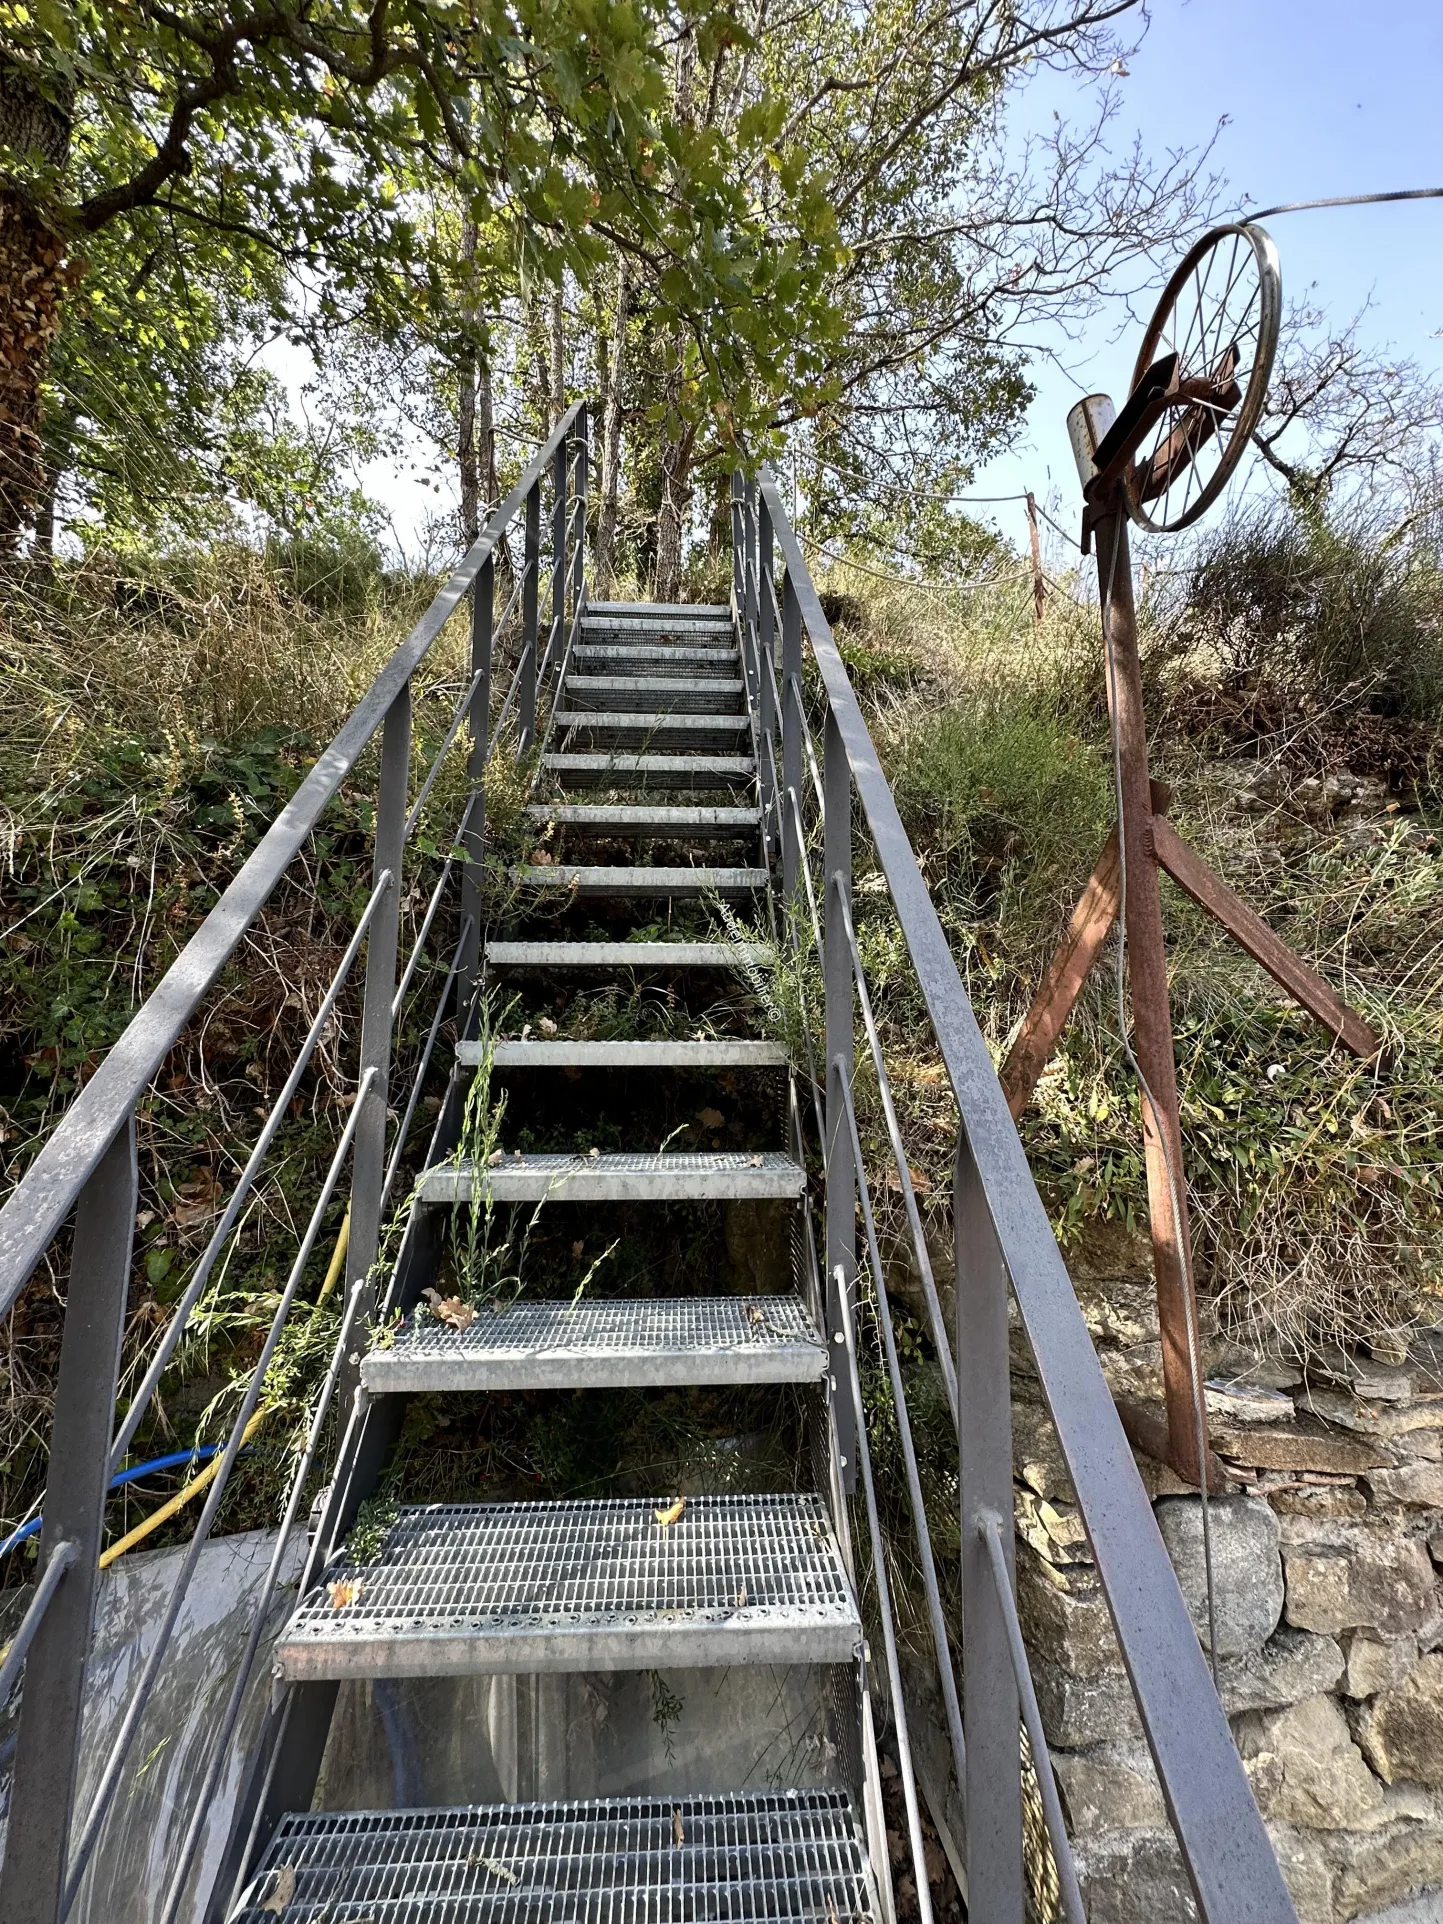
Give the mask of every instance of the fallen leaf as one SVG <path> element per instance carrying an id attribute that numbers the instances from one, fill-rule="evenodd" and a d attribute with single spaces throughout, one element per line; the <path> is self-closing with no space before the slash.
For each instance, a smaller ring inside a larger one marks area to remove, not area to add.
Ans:
<path id="1" fill-rule="evenodd" d="M 448 1326 L 459 1331 L 466 1329 L 476 1318 L 476 1310 L 457 1297 L 443 1298 L 436 1289 L 428 1287 L 421 1293 L 430 1306 L 434 1315 Z"/>
<path id="2" fill-rule="evenodd" d="M 705 1128 L 714 1129 L 722 1127 L 725 1119 L 723 1113 L 714 1108 L 708 1107 L 700 1111 L 697 1119 Z"/>
<path id="3" fill-rule="evenodd" d="M 828 1924 L 841 1924 L 838 1915 L 835 1903 L 830 1893 L 826 1893 L 826 1898 L 828 1917 Z"/>
<path id="4" fill-rule="evenodd" d="M 735 1607 L 739 1609 L 743 1608 L 747 1601 L 747 1590 L 745 1584 L 742 1584 L 737 1591 L 735 1598 Z"/>
<path id="5" fill-rule="evenodd" d="M 686 1500 L 684 1496 L 678 1498 L 675 1502 L 665 1509 L 659 1509 L 654 1512 L 657 1522 L 663 1530 L 678 1521 L 684 1512 Z"/>
<path id="6" fill-rule="evenodd" d="M 582 1259 L 584 1251 L 584 1241 L 578 1240 L 572 1244 L 572 1254 L 573 1260 L 578 1261 Z"/>
<path id="7" fill-rule="evenodd" d="M 515 1887 L 519 1882 L 518 1876 L 508 1866 L 489 1856 L 477 1851 L 471 1851 L 466 1860 L 468 1867 L 478 1865 Z"/>
<path id="8" fill-rule="evenodd" d="M 558 1032 L 558 1024 L 550 1018 L 544 1016 L 539 1019 L 539 1026 L 544 1036 L 555 1036 Z"/>
<path id="9" fill-rule="evenodd" d="M 297 1874 L 293 1866 L 285 1865 L 277 1869 L 275 1885 L 270 1895 L 260 1907 L 261 1911 L 279 1915 L 290 1902 L 294 1895 L 297 1883 Z"/>
<path id="10" fill-rule="evenodd" d="M 333 1608 L 340 1609 L 357 1603 L 364 1594 L 364 1584 L 357 1579 L 340 1579 L 328 1583 L 327 1588 L 330 1601 Z"/>
<path id="11" fill-rule="evenodd" d="M 680 1847 L 684 1844 L 685 1838 L 684 1826 L 680 1811 L 674 1807 L 672 1814 L 673 1836 L 675 1846 Z"/>
<path id="12" fill-rule="evenodd" d="M 918 1195 L 926 1195 L 930 1193 L 933 1186 L 930 1178 L 923 1173 L 909 1167 L 908 1171 L 913 1192 Z M 903 1192 L 900 1175 L 895 1167 L 889 1167 L 884 1178 L 884 1187 L 888 1192 L 899 1195 Z"/>
<path id="13" fill-rule="evenodd" d="M 543 849 L 538 849 L 533 852 L 532 860 L 534 865 L 545 867 L 554 865 L 554 857 L 547 851 Z"/>

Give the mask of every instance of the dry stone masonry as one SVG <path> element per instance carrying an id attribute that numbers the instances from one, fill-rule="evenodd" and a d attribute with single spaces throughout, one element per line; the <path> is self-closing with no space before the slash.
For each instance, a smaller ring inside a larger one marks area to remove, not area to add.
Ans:
<path id="1" fill-rule="evenodd" d="M 1401 1362 L 1335 1352 L 1300 1367 L 1211 1346 L 1207 1358 L 1213 1443 L 1231 1472 L 1230 1490 L 1211 1504 L 1220 1689 L 1238 1745 L 1303 1924 L 1377 1918 L 1403 1903 L 1409 1924 L 1443 1916 L 1421 1893 L 1443 1892 L 1443 1362 L 1443 1333 L 1422 1337 Z M 1195 1915 L 1058 1446 L 1021 1335 L 1014 1344 L 1014 1427 L 1020 1604 L 1036 1670 L 1043 1719 L 1082 1873 L 1090 1924 L 1174 1924 Z M 1160 1351 L 1148 1284 L 1081 1279 L 1078 1290 L 1113 1390 L 1156 1403 L 1161 1395 Z M 1200 1502 L 1170 1472 L 1139 1456 L 1158 1524 L 1204 1644 L 1208 1633 Z"/>

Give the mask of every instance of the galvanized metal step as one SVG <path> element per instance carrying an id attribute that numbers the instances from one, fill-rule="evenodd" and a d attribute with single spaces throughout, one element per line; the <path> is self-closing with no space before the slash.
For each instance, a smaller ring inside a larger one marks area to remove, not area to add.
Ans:
<path id="1" fill-rule="evenodd" d="M 586 833 L 615 838 L 648 837 L 688 841 L 701 838 L 742 839 L 760 830 L 761 812 L 757 807 L 668 806 L 636 804 L 554 804 L 533 804 L 526 809 L 527 818 L 540 827 L 553 826 L 567 829 L 570 834 Z"/>
<path id="2" fill-rule="evenodd" d="M 666 942 L 514 942 L 496 941 L 485 944 L 486 966 L 499 970 L 592 969 L 602 970 L 649 969 L 701 969 L 740 970 L 749 967 L 768 968 L 774 966 L 774 953 L 766 944 Z"/>
<path id="3" fill-rule="evenodd" d="M 579 674 L 574 670 L 568 674 L 564 696 L 568 712 L 650 712 L 716 714 L 741 708 L 745 685 L 742 679 L 716 677 L 693 678 L 678 676 Z"/>
<path id="4" fill-rule="evenodd" d="M 373 1559 L 355 1563 L 343 1554 L 331 1563 L 280 1634 L 275 1651 L 278 1673 L 292 1681 L 546 1671 L 587 1672 L 760 1663 L 839 1664 L 853 1660 L 861 1625 L 824 1503 L 812 1494 L 675 1498 L 664 1491 L 656 1497 L 409 1507 L 402 1509 Z"/>
<path id="5" fill-rule="evenodd" d="M 543 758 L 543 772 L 564 788 L 604 787 L 702 791 L 723 790 L 751 783 L 755 777 L 755 763 L 752 756 L 602 753 L 558 753 L 547 753 Z"/>
<path id="6" fill-rule="evenodd" d="M 579 669 L 603 673 L 609 666 L 617 672 L 643 672 L 654 675 L 699 676 L 735 674 L 740 658 L 737 648 L 669 643 L 662 645 L 653 640 L 642 643 L 578 641 L 573 649 L 572 662 Z"/>
<path id="7" fill-rule="evenodd" d="M 701 632 L 734 635 L 733 619 L 729 608 L 654 604 L 642 604 L 630 606 L 590 603 L 583 618 L 582 629 L 605 629 L 643 634 L 686 636 Z"/>
<path id="8" fill-rule="evenodd" d="M 367 1390 L 375 1394 L 816 1382 L 827 1373 L 827 1348 L 799 1297 L 788 1295 L 637 1300 L 517 1301 L 499 1313 L 484 1312 L 460 1331 L 423 1312 L 409 1318 L 388 1347 L 370 1350 L 360 1371 Z"/>
<path id="9" fill-rule="evenodd" d="M 789 1061 L 784 1048 L 772 1041 L 746 1038 L 706 1040 L 624 1040 L 608 1041 L 551 1040 L 530 1038 L 523 1040 L 502 1040 L 491 1045 L 492 1066 L 498 1070 L 542 1068 L 679 1069 L 703 1071 L 744 1068 L 782 1068 Z M 486 1045 L 477 1039 L 458 1043 L 455 1056 L 460 1066 L 475 1066 L 484 1059 Z"/>
<path id="10" fill-rule="evenodd" d="M 846 1791 L 781 1789 L 713 1796 L 629 1797 L 584 1802 L 299 1813 L 284 1816 L 230 1924 L 472 1924 L 872 1924 L 879 1914 L 858 1811 Z"/>
<path id="11" fill-rule="evenodd" d="M 512 869 L 511 879 L 522 887 L 589 898 L 625 896 L 655 898 L 743 897 L 767 888 L 770 873 L 763 868 L 656 867 L 557 864 Z"/>
<path id="12" fill-rule="evenodd" d="M 688 749 L 726 751 L 742 748 L 750 739 L 750 719 L 745 715 L 627 711 L 592 711 L 560 709 L 555 714 L 555 728 L 567 731 L 569 747 L 576 744 L 601 744 L 624 748 L 683 751 Z"/>
<path id="13" fill-rule="evenodd" d="M 804 1168 L 780 1151 L 641 1152 L 577 1155 L 514 1152 L 479 1168 L 471 1162 L 433 1165 L 422 1175 L 418 1200 L 429 1205 L 468 1202 L 475 1193 L 502 1203 L 562 1201 L 570 1203 L 765 1199 L 794 1198 L 802 1194 L 806 1180 Z"/>
<path id="14" fill-rule="evenodd" d="M 706 618 L 731 620 L 730 604 L 682 604 L 645 601 L 637 602 L 623 602 L 588 600 L 588 612 L 599 614 L 647 617 L 653 616 Z"/>

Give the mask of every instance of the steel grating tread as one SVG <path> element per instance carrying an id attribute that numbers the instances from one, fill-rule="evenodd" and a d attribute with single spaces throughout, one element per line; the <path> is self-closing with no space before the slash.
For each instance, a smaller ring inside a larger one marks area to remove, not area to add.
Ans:
<path id="1" fill-rule="evenodd" d="M 818 1381 L 827 1371 L 827 1348 L 799 1296 L 785 1294 L 745 1297 L 559 1301 L 518 1300 L 499 1314 L 483 1313 L 464 1330 L 453 1330 L 429 1315 L 412 1316 L 387 1347 L 372 1349 L 362 1361 L 362 1382 L 374 1394 L 553 1388 L 670 1386 Z"/>
<path id="2" fill-rule="evenodd" d="M 492 1067 L 497 1070 L 549 1067 L 657 1068 L 707 1070 L 741 1068 L 783 1068 L 790 1060 L 781 1045 L 764 1039 L 744 1038 L 588 1041 L 584 1040 L 527 1038 L 523 1040 L 503 1040 L 490 1044 Z M 485 1058 L 485 1045 L 479 1039 L 457 1043 L 456 1060 L 462 1066 L 479 1066 Z"/>
<path id="3" fill-rule="evenodd" d="M 757 807 L 666 806 L 639 804 L 549 804 L 529 804 L 525 815 L 535 824 L 618 836 L 645 835 L 684 840 L 696 837 L 743 837 L 759 829 L 762 814 Z"/>
<path id="4" fill-rule="evenodd" d="M 661 711 L 671 714 L 726 712 L 740 715 L 746 684 L 739 678 L 591 674 L 577 673 L 574 667 L 567 677 L 564 696 L 567 711 L 606 715 L 620 711 Z"/>
<path id="5" fill-rule="evenodd" d="M 553 752 L 542 756 L 543 770 L 563 786 L 634 785 L 657 788 L 723 788 L 736 783 L 750 783 L 755 777 L 755 760 L 750 756 L 686 754 L 649 754 L 615 750 L 608 752 Z"/>
<path id="6" fill-rule="evenodd" d="M 731 604 L 691 604 L 663 603 L 651 601 L 619 602 L 588 600 L 588 610 L 593 613 L 642 617 L 677 617 L 731 620 Z"/>
<path id="7" fill-rule="evenodd" d="M 677 608 L 658 604 L 631 608 L 613 608 L 591 603 L 583 616 L 582 631 L 604 630 L 639 635 L 667 635 L 686 636 L 701 633 L 733 634 L 735 628 L 730 609 Z"/>
<path id="8" fill-rule="evenodd" d="M 726 714 L 679 711 L 672 712 L 595 709 L 559 709 L 554 716 L 555 727 L 572 735 L 600 736 L 617 734 L 636 737 L 643 742 L 666 738 L 719 737 L 739 740 L 751 730 L 750 718 L 744 713 Z"/>
<path id="9" fill-rule="evenodd" d="M 802 1195 L 806 1181 L 805 1170 L 783 1151 L 722 1151 L 702 1152 L 629 1152 L 589 1155 L 515 1153 L 488 1164 L 479 1171 L 483 1192 L 498 1202 L 684 1201 L 688 1200 L 790 1198 Z M 418 1200 L 428 1204 L 449 1204 L 471 1200 L 478 1172 L 473 1163 L 436 1164 L 422 1174 Z"/>
<path id="10" fill-rule="evenodd" d="M 573 968 L 622 969 L 637 968 L 660 969 L 698 968 L 734 970 L 774 966 L 774 951 L 766 944 L 652 941 L 646 942 L 516 942 L 494 941 L 485 944 L 486 966 L 498 969 L 569 969 Z"/>
<path id="11" fill-rule="evenodd" d="M 276 1667 L 289 1680 L 726 1666 L 748 1663 L 848 1663 L 860 1636 L 860 1621 L 824 1504 L 813 1494 L 690 1497 L 681 1509 L 665 1491 L 656 1497 L 403 1507 L 374 1557 L 355 1564 L 343 1553 L 333 1560 L 277 1638 Z M 354 1600 L 332 1602 L 343 1583 Z"/>
<path id="12" fill-rule="evenodd" d="M 764 889 L 770 880 L 767 869 L 751 867 L 655 866 L 555 864 L 512 868 L 511 880 L 522 887 L 590 896 L 664 896 L 745 895 Z"/>
<path id="13" fill-rule="evenodd" d="M 653 642 L 630 643 L 623 641 L 578 641 L 572 652 L 572 666 L 578 670 L 584 665 L 609 663 L 632 665 L 653 675 L 695 676 L 701 670 L 709 669 L 723 675 L 734 675 L 741 661 L 737 647 L 699 646 L 672 644 L 662 647 Z"/>
<path id="14" fill-rule="evenodd" d="M 380 1811 L 295 1813 L 283 1818 L 230 1924 L 441 1924 L 724 1924 L 872 1924 L 877 1914 L 857 1809 L 844 1791 L 810 1790 Z M 292 1897 L 277 1910 L 273 1897 L 285 1869 L 296 1876 Z"/>

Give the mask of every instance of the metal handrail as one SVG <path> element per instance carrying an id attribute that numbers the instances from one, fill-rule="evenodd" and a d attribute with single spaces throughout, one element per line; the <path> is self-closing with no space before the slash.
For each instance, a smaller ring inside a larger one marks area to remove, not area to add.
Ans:
<path id="1" fill-rule="evenodd" d="M 0 1210 L 0 1315 L 7 1313 L 97 1165 L 245 933 L 481 570 L 546 469 L 585 403 L 570 408 L 442 589 L 394 653 L 201 925 L 74 1101 Z"/>
<path id="2" fill-rule="evenodd" d="M 7 1686 L 25 1664 L 15 1790 L 0 1889 L 5 1914 L 21 1892 L 37 1914 L 63 1920 L 75 1901 L 124 1771 L 126 1756 L 157 1683 L 191 1578 L 258 1409 L 268 1371 L 347 1158 L 352 1158 L 346 1315 L 327 1381 L 350 1397 L 350 1326 L 370 1313 L 380 1210 L 398 1174 L 421 1090 L 455 986 L 463 1013 L 473 977 L 485 761 L 497 736 L 487 719 L 493 642 L 521 599 L 534 663 L 535 539 L 543 486 L 564 487 L 561 465 L 583 402 L 566 415 L 299 787 L 0 1209 L 0 1313 L 9 1308 L 72 1204 L 78 1203 L 68 1312 L 61 1353 L 42 1551 L 44 1577 L 2 1670 Z M 135 1110 L 151 1079 L 369 742 L 381 735 L 371 893 L 290 1070 L 189 1283 L 114 1434 L 112 1426 L 137 1195 Z M 208 1494 L 162 1611 L 159 1629 L 108 1749 L 87 1811 L 72 1814 L 82 1699 L 108 1468 L 123 1455 L 228 1242 L 364 944 L 367 957 L 356 1093 L 237 1413 L 209 1472 Z M 470 721 L 470 796 L 398 986 L 396 974 L 404 849 L 444 764 Z M 388 1158 L 386 1088 L 395 1024 L 456 867 L 465 880 L 457 941 Z M 472 588 L 470 676 L 409 808 L 412 678 L 464 595 Z M 584 447 L 577 441 L 578 498 L 552 569 L 553 586 L 584 594 Z M 495 558 L 524 506 L 528 555 L 499 624 L 493 620 Z"/>
<path id="3" fill-rule="evenodd" d="M 1147 1739 L 1201 1916 L 1210 1924 L 1293 1924 L 1294 1913 L 1194 1629 L 977 1021 L 775 481 L 764 474 L 757 493 L 784 564 L 788 604 L 794 602 L 820 677 L 827 718 L 827 770 L 819 786 L 829 833 L 849 834 L 849 826 L 831 815 L 834 752 L 861 807 L 956 1099 L 960 1123 L 956 1199 L 959 1413 L 961 1418 L 964 1522 L 964 1641 L 976 1627 L 965 1665 L 969 1830 L 980 1800 L 988 1845 L 969 1850 L 970 1901 L 998 1920 L 1020 1909 L 1020 1800 L 1017 1689 L 1000 1692 L 996 1663 L 1008 1667 L 1007 1633 L 975 1524 L 980 1509 L 1011 1515 L 1011 1447 L 1008 1415 L 1006 1290 L 1010 1284 L 1066 1460 Z M 745 584 L 751 503 L 733 482 L 734 585 Z M 771 573 L 769 552 L 758 565 L 763 580 Z M 989 1909 L 990 1879 L 1002 1898 Z M 829 1029 L 834 1015 L 829 971 Z"/>

